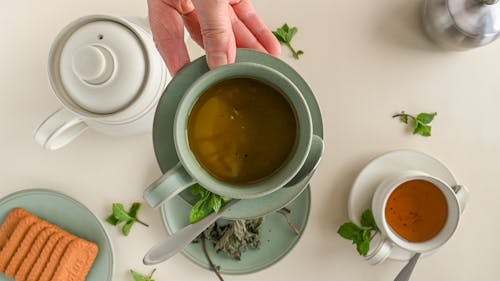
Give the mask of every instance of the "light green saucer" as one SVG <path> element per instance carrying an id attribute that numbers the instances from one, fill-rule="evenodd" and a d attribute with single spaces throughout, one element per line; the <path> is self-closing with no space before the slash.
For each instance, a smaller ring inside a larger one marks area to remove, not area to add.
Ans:
<path id="1" fill-rule="evenodd" d="M 30 189 L 17 192 L 0 199 L 0 222 L 3 222 L 11 210 L 18 207 L 23 208 L 43 219 L 60 227 L 80 237 L 96 243 L 99 247 L 99 253 L 89 274 L 86 281 L 111 281 L 113 276 L 114 268 L 113 252 L 111 242 L 103 226 L 99 220 L 87 207 L 70 197 L 54 191 L 43 189 Z M 0 281 L 11 281 L 13 280 L 0 273 Z"/>
<path id="2" fill-rule="evenodd" d="M 173 137 L 173 124 L 177 107 L 185 92 L 190 85 L 199 77 L 209 70 L 204 56 L 194 61 L 179 72 L 169 84 L 159 102 L 156 112 L 153 127 L 153 141 L 156 158 L 163 173 L 175 166 L 179 161 L 175 148 Z M 323 137 L 323 127 L 320 109 L 312 91 L 303 78 L 292 68 L 284 62 L 270 55 L 261 52 L 244 49 L 238 49 L 236 58 L 236 62 L 251 62 L 261 64 L 277 70 L 288 78 L 296 85 L 303 95 L 309 107 L 313 121 L 313 134 Z M 307 187 L 312 174 L 301 182 L 289 188 L 283 188 L 268 195 L 260 198 L 255 199 L 243 200 L 225 214 L 224 218 L 231 219 L 242 219 L 260 217 L 275 211 L 293 201 Z M 181 193 L 181 197 L 187 202 L 194 205 L 195 199 L 188 190 Z"/>
<path id="3" fill-rule="evenodd" d="M 207 245 L 209 254 L 213 262 L 220 267 L 220 272 L 224 274 L 248 274 L 262 270 L 276 263 L 286 256 L 293 248 L 301 237 L 296 235 L 288 224 L 283 215 L 274 212 L 266 216 L 260 230 L 261 238 L 261 248 L 254 250 L 248 250 L 242 253 L 241 261 L 230 258 L 223 253 L 216 253 L 213 248 L 210 242 Z M 189 224 L 189 214 L 191 206 L 181 199 L 179 195 L 161 206 L 162 220 L 169 234 L 174 233 Z M 307 223 L 310 211 L 311 201 L 311 197 L 310 188 L 307 188 L 299 197 L 287 206 L 291 210 L 290 219 L 303 234 Z M 201 243 L 187 245 L 183 250 L 183 254 L 194 263 L 206 269 L 210 268 L 207 260 L 203 252 Z"/>

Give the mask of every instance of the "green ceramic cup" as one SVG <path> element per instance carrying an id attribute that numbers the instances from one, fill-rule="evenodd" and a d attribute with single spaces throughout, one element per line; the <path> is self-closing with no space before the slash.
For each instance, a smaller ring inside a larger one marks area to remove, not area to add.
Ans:
<path id="1" fill-rule="evenodd" d="M 313 133 L 312 118 L 307 103 L 298 89 L 287 77 L 272 68 L 258 64 L 246 62 L 242 62 L 219 67 L 204 74 L 193 83 L 184 95 L 176 111 L 173 134 L 176 152 L 179 157 L 180 162 L 149 186 L 144 193 L 144 198 L 150 206 L 157 207 L 175 196 L 188 187 L 196 183 L 215 193 L 226 197 L 238 199 L 249 199 L 264 196 L 286 185 L 297 173 L 303 165 L 310 150 Z M 257 182 L 243 185 L 244 186 L 221 181 L 212 176 L 200 164 L 190 149 L 187 131 L 188 118 L 193 107 L 201 95 L 212 85 L 231 78 L 252 78 L 258 80 L 278 89 L 289 102 L 295 114 L 298 127 L 298 132 L 295 146 L 287 162 L 277 171 L 271 175 Z"/>

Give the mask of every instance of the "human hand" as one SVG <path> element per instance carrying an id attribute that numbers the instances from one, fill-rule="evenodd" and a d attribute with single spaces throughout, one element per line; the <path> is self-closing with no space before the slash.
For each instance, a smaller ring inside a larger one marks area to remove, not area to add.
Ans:
<path id="1" fill-rule="evenodd" d="M 249 0 L 148 0 L 149 18 L 154 40 L 159 51 L 168 66 L 170 72 L 173 76 L 184 66 L 190 62 L 188 52 L 184 40 L 184 26 L 186 27 L 192 39 L 206 50 L 208 67 L 212 68 L 229 63 L 234 63 L 236 54 L 236 47 L 250 48 L 269 53 L 276 56 L 281 54 L 281 46 L 275 37 L 260 18 L 256 14 L 254 9 Z"/>

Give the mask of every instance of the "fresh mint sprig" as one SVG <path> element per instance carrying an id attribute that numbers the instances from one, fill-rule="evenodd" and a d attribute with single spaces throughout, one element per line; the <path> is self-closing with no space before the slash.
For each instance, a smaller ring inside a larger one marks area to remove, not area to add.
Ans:
<path id="1" fill-rule="evenodd" d="M 304 54 L 305 53 L 301 50 L 295 51 L 296 50 L 292 47 L 291 42 L 293 38 L 298 31 L 298 27 L 292 27 L 290 28 L 286 22 L 281 28 L 276 28 L 278 29 L 272 32 L 281 44 L 287 46 L 292 52 L 293 56 L 295 59 L 299 59 L 299 56 Z"/>
<path id="2" fill-rule="evenodd" d="M 113 203 L 112 208 L 113 213 L 106 219 L 107 222 L 115 226 L 121 223 L 125 223 L 122 228 L 122 232 L 125 236 L 129 235 L 131 229 L 135 222 L 137 222 L 149 228 L 149 225 L 145 223 L 138 219 L 138 215 L 141 205 L 140 203 L 136 202 L 132 204 L 132 205 L 128 213 L 125 209 L 123 204 L 119 203 Z"/>
<path id="3" fill-rule="evenodd" d="M 131 273 L 134 280 L 137 281 L 154 281 L 156 280 L 152 279 L 152 275 L 155 273 L 156 269 L 155 269 L 148 275 L 143 275 L 133 270 L 130 270 Z"/>
<path id="4" fill-rule="evenodd" d="M 200 196 L 200 198 L 195 204 L 192 208 L 190 214 L 189 218 L 191 223 L 195 223 L 209 215 L 213 212 L 219 212 L 226 203 L 230 201 L 230 199 L 213 193 L 207 190 L 198 184 L 194 184 L 196 185 L 191 186 L 191 193 L 194 195 Z"/>
<path id="5" fill-rule="evenodd" d="M 379 230 L 374 219 L 373 214 L 369 208 L 362 213 L 361 222 L 361 227 L 352 222 L 347 222 L 341 225 L 337 231 L 339 235 L 348 240 L 351 240 L 353 244 L 356 244 L 356 248 L 359 254 L 365 256 L 368 254 L 370 247 L 370 241 Z"/>
<path id="6" fill-rule="evenodd" d="M 429 113 L 419 113 L 416 117 L 412 115 L 405 113 L 405 111 L 401 111 L 401 113 L 395 114 L 391 117 L 395 118 L 399 117 L 400 121 L 406 124 L 409 124 L 411 118 L 413 122 L 413 134 L 419 134 L 425 137 L 431 136 L 431 131 L 432 127 L 430 125 L 434 118 L 437 114 L 437 112 Z"/>

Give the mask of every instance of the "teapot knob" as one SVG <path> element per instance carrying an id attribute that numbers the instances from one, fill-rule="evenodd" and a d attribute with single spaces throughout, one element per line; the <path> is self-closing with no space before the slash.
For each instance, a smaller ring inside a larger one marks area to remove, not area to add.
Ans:
<path id="1" fill-rule="evenodd" d="M 85 82 L 92 85 L 99 85 L 104 83 L 110 79 L 114 71 L 114 60 L 112 54 L 104 47 L 97 45 L 87 45 L 76 50 L 72 59 L 72 68 L 75 75 Z"/>

